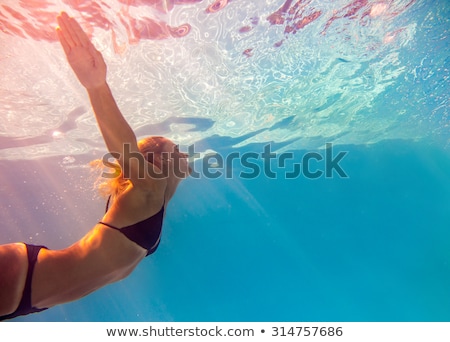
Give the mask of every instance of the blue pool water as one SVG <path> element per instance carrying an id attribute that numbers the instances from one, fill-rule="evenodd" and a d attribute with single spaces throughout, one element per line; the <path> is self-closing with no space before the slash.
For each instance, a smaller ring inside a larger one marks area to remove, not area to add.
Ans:
<path id="1" fill-rule="evenodd" d="M 161 245 L 156 253 L 142 262 L 129 278 L 100 290 L 80 300 L 16 320 L 26 321 L 450 321 L 450 205 L 449 56 L 448 43 L 450 7 L 446 1 L 275 1 L 255 2 L 234 0 L 213 6 L 214 0 L 175 5 L 163 11 L 156 4 L 128 8 L 130 18 L 152 17 L 176 27 L 188 22 L 191 28 L 185 36 L 144 39 L 132 43 L 118 17 L 123 5 L 86 1 L 84 8 L 69 1 L 47 1 L 40 10 L 51 13 L 64 9 L 94 25 L 93 34 L 109 65 L 110 83 L 124 113 L 139 136 L 150 134 L 166 135 L 186 147 L 191 144 L 203 155 L 212 150 L 225 157 L 233 153 L 259 153 L 252 165 L 264 173 L 248 178 L 253 169 L 234 162 L 231 168 L 216 179 L 191 178 L 183 182 L 167 210 Z M 0 112 L 3 121 L 0 127 L 1 217 L 0 243 L 24 241 L 61 249 L 82 237 L 103 214 L 105 202 L 91 189 L 95 178 L 87 164 L 106 153 L 83 90 L 77 85 L 51 32 L 45 35 L 46 22 L 35 19 L 33 9 L 24 2 L 1 1 Z M 339 163 L 346 177 L 333 170 L 330 177 L 287 177 L 297 164 L 305 171 L 305 156 L 315 153 L 307 171 L 325 171 L 326 143 L 333 143 L 332 156 L 346 153 Z M 297 11 L 298 19 L 284 12 L 285 23 L 274 25 L 268 18 L 283 7 Z M 260 155 L 268 145 L 278 157 L 266 163 Z M 199 158 L 194 165 L 197 171 L 204 166 Z M 289 32 L 293 22 L 299 27 L 295 34 Z M 41 36 L 24 23 L 40 28 Z M 283 165 L 279 157 L 291 153 Z"/>

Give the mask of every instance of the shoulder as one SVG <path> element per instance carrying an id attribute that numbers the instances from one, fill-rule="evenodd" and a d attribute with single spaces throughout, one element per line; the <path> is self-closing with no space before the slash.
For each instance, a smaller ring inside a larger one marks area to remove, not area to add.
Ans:
<path id="1" fill-rule="evenodd" d="M 133 170 L 122 170 L 122 171 L 126 178 L 132 183 L 133 187 L 145 192 L 150 192 L 156 194 L 164 191 L 167 186 L 167 181 L 168 177 L 164 173 L 159 167 L 149 162 L 145 161 L 146 162 L 140 162 L 138 166 Z"/>
<path id="2" fill-rule="evenodd" d="M 157 197 L 164 196 L 165 191 L 167 187 L 167 179 L 163 178 L 156 178 L 149 176 L 130 180 L 132 187 L 135 192 L 139 192 L 147 196 Z"/>
<path id="3" fill-rule="evenodd" d="M 143 180 L 137 183 L 132 183 L 122 192 L 114 200 L 115 203 L 108 212 L 109 213 L 123 217 L 131 217 L 133 218 L 143 216 L 147 217 L 149 210 L 157 212 L 161 207 L 165 201 L 165 197 L 167 185 L 167 180 Z"/>

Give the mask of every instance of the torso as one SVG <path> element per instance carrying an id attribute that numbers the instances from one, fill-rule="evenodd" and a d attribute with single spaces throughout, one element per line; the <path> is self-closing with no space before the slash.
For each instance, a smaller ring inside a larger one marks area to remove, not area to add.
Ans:
<path id="1" fill-rule="evenodd" d="M 146 250 L 130 240 L 119 231 L 110 228 L 98 223 L 86 236 L 68 248 L 61 250 L 42 250 L 39 255 L 35 270 L 35 274 L 33 278 L 32 299 L 33 306 L 40 308 L 47 307 L 78 299 L 103 286 L 121 279 L 127 276 L 147 254 Z M 165 201 L 163 192 L 149 192 L 134 188 L 130 185 L 111 205 L 107 213 L 103 216 L 102 221 L 119 228 L 128 226 L 152 216 L 158 212 Z"/>

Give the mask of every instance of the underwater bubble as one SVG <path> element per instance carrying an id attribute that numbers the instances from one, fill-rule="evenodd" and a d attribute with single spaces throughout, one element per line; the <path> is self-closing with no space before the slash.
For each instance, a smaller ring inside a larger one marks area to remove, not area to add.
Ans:
<path id="1" fill-rule="evenodd" d="M 70 164 L 74 163 L 76 159 L 72 156 L 67 156 L 63 158 L 62 163 L 64 165 Z"/>

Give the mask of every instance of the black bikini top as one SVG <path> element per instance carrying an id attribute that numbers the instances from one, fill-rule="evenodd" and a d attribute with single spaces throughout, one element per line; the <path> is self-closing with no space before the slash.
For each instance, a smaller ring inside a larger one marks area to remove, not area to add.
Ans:
<path id="1" fill-rule="evenodd" d="M 144 220 L 128 226 L 120 228 L 115 227 L 109 224 L 105 223 L 101 221 L 99 223 L 116 230 L 120 232 L 125 235 L 128 239 L 134 242 L 143 248 L 147 250 L 147 256 L 155 252 L 155 251 L 159 245 L 160 241 L 161 234 L 164 215 L 164 203 L 159 212 L 152 216 Z M 106 213 L 108 210 L 109 204 L 111 197 L 109 197 L 106 206 Z"/>

